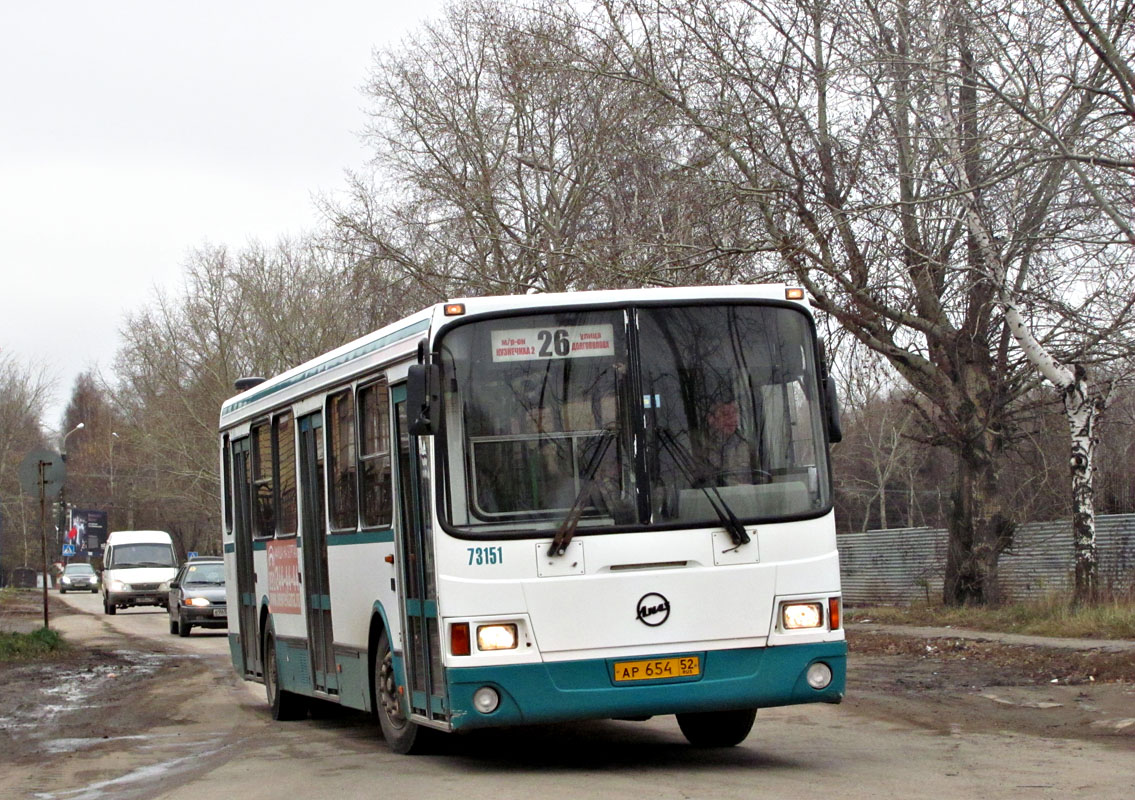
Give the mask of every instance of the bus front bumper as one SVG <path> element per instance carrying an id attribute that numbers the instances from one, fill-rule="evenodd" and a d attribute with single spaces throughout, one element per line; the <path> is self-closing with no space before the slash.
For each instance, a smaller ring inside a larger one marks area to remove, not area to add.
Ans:
<path id="1" fill-rule="evenodd" d="M 626 682 L 615 682 L 614 663 L 628 659 L 604 659 L 486 667 L 452 668 L 447 671 L 452 726 L 456 730 L 585 719 L 632 718 L 690 712 L 771 707 L 814 702 L 838 703 L 842 700 L 846 682 L 846 641 L 692 653 L 659 654 L 658 658 L 697 655 L 702 666 L 698 677 Z M 499 693 L 500 705 L 488 714 L 477 710 L 473 700 L 474 692 L 487 686 Z M 808 668 L 819 661 L 831 668 L 831 682 L 822 689 L 813 689 L 807 681 Z"/>

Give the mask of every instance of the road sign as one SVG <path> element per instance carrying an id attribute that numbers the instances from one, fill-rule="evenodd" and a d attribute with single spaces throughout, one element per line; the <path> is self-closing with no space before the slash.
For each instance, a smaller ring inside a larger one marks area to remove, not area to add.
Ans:
<path id="1" fill-rule="evenodd" d="M 62 548 L 62 557 L 71 557 L 75 555 L 75 546 L 72 544 L 64 544 Z"/>
<path id="2" fill-rule="evenodd" d="M 195 558 L 199 554 L 195 551 L 191 551 L 187 552 L 187 559 Z"/>
<path id="3" fill-rule="evenodd" d="M 65 465 L 59 453 L 44 449 L 37 449 L 28 453 L 19 466 L 18 472 L 21 488 L 27 495 L 34 497 L 39 495 L 40 467 L 41 461 L 43 465 L 44 497 L 54 498 L 59 496 L 65 479 Z"/>

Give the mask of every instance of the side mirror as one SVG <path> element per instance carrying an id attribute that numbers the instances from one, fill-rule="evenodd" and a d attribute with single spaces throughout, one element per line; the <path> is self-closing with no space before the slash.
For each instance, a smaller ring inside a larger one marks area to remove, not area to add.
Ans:
<path id="1" fill-rule="evenodd" d="M 437 431 L 437 421 L 434 417 L 440 409 L 440 366 L 436 364 L 416 364 L 410 366 L 406 384 L 408 430 L 409 434 L 419 436 L 434 435 Z"/>
<path id="2" fill-rule="evenodd" d="M 837 389 L 834 377 L 829 373 L 826 378 L 824 386 L 825 394 L 825 404 L 827 411 L 829 442 L 833 444 L 842 441 L 842 430 Z"/>

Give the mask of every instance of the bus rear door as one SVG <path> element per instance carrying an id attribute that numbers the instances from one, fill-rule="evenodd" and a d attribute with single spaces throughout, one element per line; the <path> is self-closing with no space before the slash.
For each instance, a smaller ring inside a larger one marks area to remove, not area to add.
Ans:
<path id="1" fill-rule="evenodd" d="M 243 660 L 243 671 L 246 676 L 258 676 L 262 673 L 253 559 L 252 516 L 252 487 L 250 438 L 246 437 L 232 441 L 232 460 L 234 499 L 234 551 L 237 585 L 239 635 Z"/>
<path id="2" fill-rule="evenodd" d="M 299 460 L 302 501 L 301 527 L 303 562 L 303 584 L 306 603 L 309 651 L 314 689 L 329 694 L 338 693 L 338 681 L 334 659 L 332 622 L 329 583 L 325 505 L 323 492 L 324 480 L 322 411 L 299 418 Z"/>

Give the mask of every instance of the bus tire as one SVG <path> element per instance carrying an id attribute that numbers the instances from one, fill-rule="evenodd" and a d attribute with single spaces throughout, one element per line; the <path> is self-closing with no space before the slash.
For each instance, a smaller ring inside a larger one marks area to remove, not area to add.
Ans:
<path id="1" fill-rule="evenodd" d="M 109 615 L 115 615 L 117 610 L 116 605 L 110 601 L 108 597 L 104 599 L 104 614 Z"/>
<path id="2" fill-rule="evenodd" d="M 406 717 L 401 702 L 393 662 L 393 656 L 387 631 L 383 631 L 377 642 L 374 664 L 373 687 L 376 711 L 384 740 L 393 752 L 400 754 L 417 754 L 424 751 L 428 732 Z"/>
<path id="3" fill-rule="evenodd" d="M 263 654 L 264 671 L 263 672 L 267 698 L 273 720 L 280 721 L 291 721 L 306 718 L 307 707 L 303 697 L 281 689 L 280 684 L 274 634 L 270 627 L 265 636 Z"/>
<path id="4" fill-rule="evenodd" d="M 735 746 L 744 740 L 750 732 L 756 716 L 756 709 L 688 713 L 680 713 L 676 715 L 678 724 L 683 734 L 691 745 L 698 747 L 715 748 Z"/>

